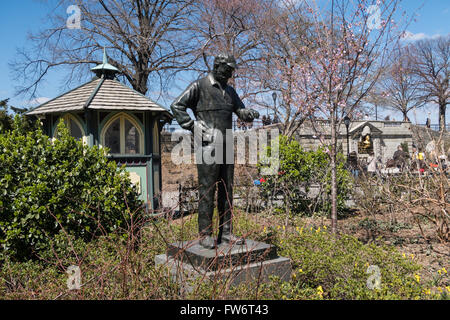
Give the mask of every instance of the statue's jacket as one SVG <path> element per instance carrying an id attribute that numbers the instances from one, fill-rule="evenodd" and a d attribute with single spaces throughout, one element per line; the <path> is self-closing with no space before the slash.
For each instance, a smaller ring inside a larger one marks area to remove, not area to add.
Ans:
<path id="1" fill-rule="evenodd" d="M 223 88 L 214 78 L 212 74 L 208 74 L 207 76 L 191 83 L 185 91 L 172 103 L 171 108 L 174 115 L 181 127 L 188 130 L 192 130 L 194 122 L 186 111 L 187 107 L 192 110 L 197 120 L 203 120 L 208 127 L 219 130 L 225 137 L 226 129 L 232 129 L 232 113 L 234 112 L 241 118 L 240 110 L 243 110 L 245 107 L 233 87 L 227 85 Z"/>

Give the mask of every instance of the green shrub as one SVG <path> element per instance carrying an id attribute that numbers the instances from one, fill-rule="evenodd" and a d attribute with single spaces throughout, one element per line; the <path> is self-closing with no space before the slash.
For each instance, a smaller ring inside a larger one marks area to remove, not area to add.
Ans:
<path id="1" fill-rule="evenodd" d="M 4 251 L 18 259 L 26 259 L 45 248 L 49 240 L 63 228 L 69 235 L 73 235 L 86 241 L 96 234 L 103 234 L 115 230 L 125 223 L 128 213 L 137 210 L 141 204 L 136 191 L 131 185 L 124 168 L 118 168 L 116 164 L 107 160 L 105 150 L 97 147 L 89 147 L 71 137 L 61 121 L 59 125 L 60 138 L 53 141 L 39 129 L 26 131 L 22 130 L 21 120 L 16 116 L 13 130 L 0 135 L 0 243 Z"/>
<path id="2" fill-rule="evenodd" d="M 283 195 L 284 211 L 289 211 L 296 214 L 311 215 L 318 213 L 327 214 L 331 212 L 331 180 L 330 159 L 324 148 L 319 148 L 316 150 L 305 151 L 296 140 L 290 140 L 284 136 L 279 136 L 279 171 L 278 175 L 266 176 L 261 188 L 261 196 L 267 201 L 272 197 L 278 195 Z M 345 168 L 345 160 L 342 154 L 338 154 L 337 160 L 338 213 L 342 213 L 346 208 L 345 201 L 348 199 L 352 189 L 352 180 L 350 174 Z M 311 195 L 310 190 L 313 184 L 320 190 Z M 264 162 L 264 158 L 260 165 Z"/>
<path id="3" fill-rule="evenodd" d="M 347 235 L 336 236 L 321 228 L 301 228 L 297 227 L 295 232 L 291 232 L 288 237 L 277 236 L 277 241 L 280 248 L 280 254 L 291 258 L 293 263 L 293 287 L 298 286 L 305 288 L 316 288 L 319 296 L 329 299 L 414 299 L 423 297 L 424 287 L 416 278 L 422 268 L 409 259 L 404 257 L 391 246 L 380 246 L 364 244 L 355 237 Z M 380 272 L 380 288 L 370 289 L 368 285 L 372 272 L 368 271 L 369 266 L 376 266 Z"/>
<path id="4" fill-rule="evenodd" d="M 4 100 L 0 100 L 0 134 L 6 133 L 14 128 L 12 127 L 19 125 L 20 129 L 23 132 L 33 130 L 35 123 L 31 118 L 23 116 L 27 109 L 14 108 L 8 104 L 9 99 Z M 16 114 L 16 118 L 15 120 L 13 114 Z M 7 113 L 9 109 L 12 113 Z"/>
<path id="5" fill-rule="evenodd" d="M 4 99 L 6 100 L 0 100 L 0 133 L 1 133 L 5 132 L 11 129 L 13 121 L 12 122 L 11 116 L 7 113 L 8 107 L 8 99 Z"/>

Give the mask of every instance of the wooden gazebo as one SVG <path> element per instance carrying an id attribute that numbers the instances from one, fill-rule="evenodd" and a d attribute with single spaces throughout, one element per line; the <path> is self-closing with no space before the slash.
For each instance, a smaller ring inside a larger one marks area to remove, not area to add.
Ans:
<path id="1" fill-rule="evenodd" d="M 104 50 L 103 63 L 91 69 L 96 75 L 92 80 L 41 105 L 26 113 L 30 116 L 36 116 L 42 121 L 44 132 L 51 137 L 56 137 L 56 128 L 59 120 L 63 118 L 72 136 L 83 141 L 90 146 L 108 147 L 110 151 L 109 158 L 120 164 L 125 164 L 133 183 L 137 184 L 142 199 L 150 210 L 158 207 L 158 201 L 160 197 L 162 181 L 161 172 L 161 162 L 160 133 L 164 124 L 171 121 L 173 117 L 167 109 L 154 102 L 144 95 L 119 82 L 115 76 L 120 70 L 109 64 Z"/>

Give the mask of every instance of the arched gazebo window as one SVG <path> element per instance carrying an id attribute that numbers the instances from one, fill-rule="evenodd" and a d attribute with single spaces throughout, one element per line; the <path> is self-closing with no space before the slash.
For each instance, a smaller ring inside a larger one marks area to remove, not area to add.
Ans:
<path id="1" fill-rule="evenodd" d="M 154 122 L 153 131 L 153 153 L 155 154 L 159 154 L 159 134 L 158 126 L 157 122 Z"/>
<path id="2" fill-rule="evenodd" d="M 78 119 L 74 116 L 70 114 L 67 114 L 61 117 L 63 119 L 66 126 L 69 130 L 70 135 L 76 139 L 79 140 L 83 140 L 84 142 L 85 133 L 81 124 Z M 54 133 L 54 137 L 58 136 L 57 128 L 56 128 Z"/>
<path id="3" fill-rule="evenodd" d="M 123 113 L 120 114 L 115 116 L 108 121 L 102 131 L 102 145 L 109 148 L 111 154 L 143 154 L 143 133 L 138 123 L 131 117 Z"/>

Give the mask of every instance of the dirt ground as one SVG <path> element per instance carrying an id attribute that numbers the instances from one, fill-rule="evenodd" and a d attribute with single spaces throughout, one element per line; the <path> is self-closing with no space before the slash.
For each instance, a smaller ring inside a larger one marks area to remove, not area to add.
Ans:
<path id="1" fill-rule="evenodd" d="M 423 236 L 418 225 L 409 212 L 397 212 L 392 215 L 378 214 L 374 217 L 370 217 L 377 221 L 377 227 L 373 228 L 368 227 L 366 222 L 369 217 L 358 211 L 352 215 L 341 220 L 337 223 L 342 232 L 356 236 L 363 242 L 374 242 L 377 244 L 388 244 L 393 245 L 401 252 L 410 257 L 423 266 L 423 270 L 422 275 L 424 279 L 431 279 L 438 274 L 438 270 L 444 268 L 448 271 L 450 267 L 450 243 L 442 243 L 437 237 L 432 223 L 420 223 L 423 233 L 427 239 Z"/>

